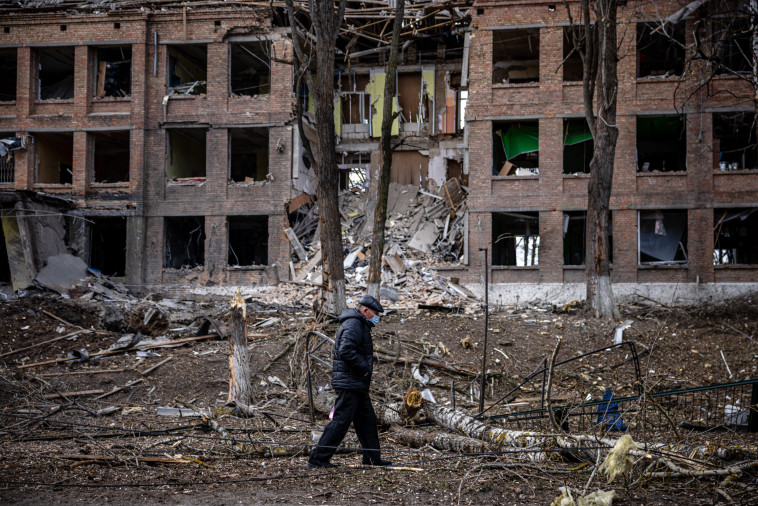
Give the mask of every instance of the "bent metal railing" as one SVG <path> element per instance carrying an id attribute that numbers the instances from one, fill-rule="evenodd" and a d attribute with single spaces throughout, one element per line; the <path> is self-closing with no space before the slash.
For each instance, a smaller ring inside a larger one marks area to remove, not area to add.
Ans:
<path id="1" fill-rule="evenodd" d="M 557 405 L 552 407 L 558 420 L 562 420 L 570 431 L 597 428 L 609 429 L 607 414 L 618 414 L 629 431 L 639 429 L 646 425 L 648 430 L 666 430 L 674 427 L 692 429 L 734 428 L 758 433 L 758 379 L 719 384 L 614 398 L 610 401 L 595 401 L 576 404 Z M 483 418 L 524 429 L 544 428 L 550 424 L 548 410 L 543 406 L 537 409 L 526 410 L 488 416 Z M 610 403 L 616 403 L 617 407 L 609 410 Z"/>

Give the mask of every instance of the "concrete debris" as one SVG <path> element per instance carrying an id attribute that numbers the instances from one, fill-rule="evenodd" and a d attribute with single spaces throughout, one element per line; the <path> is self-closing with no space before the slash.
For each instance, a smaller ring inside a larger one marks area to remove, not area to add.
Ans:
<path id="1" fill-rule="evenodd" d="M 35 282 L 44 287 L 57 292 L 68 297 L 69 290 L 78 285 L 81 281 L 89 276 L 89 274 L 86 263 L 79 258 L 69 254 L 59 254 L 48 258 L 47 265 L 36 275 Z"/>
<path id="2" fill-rule="evenodd" d="M 446 279 L 438 273 L 435 267 L 451 269 L 464 266 L 464 234 L 468 216 L 466 199 L 467 189 L 458 178 L 452 178 L 440 187 L 436 193 L 422 189 L 415 185 L 390 184 L 388 196 L 388 211 L 380 298 L 393 303 L 394 308 L 417 308 L 419 303 L 438 305 L 473 313 L 480 304 L 479 297 L 452 280 Z M 367 285 L 373 220 L 371 209 L 374 202 L 366 192 L 348 191 L 340 195 L 340 210 L 343 234 L 350 250 L 345 251 L 344 267 L 349 296 L 364 291 Z M 321 267 L 322 256 L 318 239 L 318 217 L 317 204 L 311 199 L 297 197 L 290 202 L 291 228 L 286 231 L 291 243 L 293 234 L 307 252 L 309 260 L 304 263 L 301 252 L 292 257 L 293 280 L 298 283 L 318 285 L 322 282 Z M 273 287 L 275 298 L 285 303 L 295 303 L 302 297 L 304 303 L 312 302 L 298 294 L 294 301 L 284 288 Z M 310 297 L 319 297 L 315 291 Z"/>

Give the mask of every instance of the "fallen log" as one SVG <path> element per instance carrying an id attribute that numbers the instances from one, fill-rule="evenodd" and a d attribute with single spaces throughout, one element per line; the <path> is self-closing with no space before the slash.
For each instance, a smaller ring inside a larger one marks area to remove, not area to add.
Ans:
<path id="1" fill-rule="evenodd" d="M 101 394 L 105 391 L 101 389 L 94 389 L 92 390 L 87 390 L 71 392 L 61 392 L 53 394 L 47 394 L 42 396 L 42 398 L 46 399 L 67 398 L 83 396 L 96 395 Z"/>
<path id="2" fill-rule="evenodd" d="M 482 441 L 467 437 L 439 431 L 433 432 L 408 429 L 397 427 L 393 427 L 390 432 L 390 437 L 401 443 L 415 448 L 419 448 L 428 445 L 438 450 L 465 453 L 481 453 L 491 451 L 490 445 Z"/>

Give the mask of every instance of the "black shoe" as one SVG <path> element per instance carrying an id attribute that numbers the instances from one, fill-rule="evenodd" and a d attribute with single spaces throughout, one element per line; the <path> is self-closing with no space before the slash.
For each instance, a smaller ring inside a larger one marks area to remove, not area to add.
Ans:
<path id="1" fill-rule="evenodd" d="M 378 460 L 380 461 L 372 462 L 363 462 L 363 465 L 376 466 L 380 466 L 382 467 L 387 466 L 391 466 L 392 462 L 391 461 L 383 460 Z"/>
<path id="2" fill-rule="evenodd" d="M 319 463 L 321 462 L 314 462 L 308 461 L 307 464 L 308 468 L 314 469 L 319 468 L 335 468 L 338 466 L 329 462 Z"/>

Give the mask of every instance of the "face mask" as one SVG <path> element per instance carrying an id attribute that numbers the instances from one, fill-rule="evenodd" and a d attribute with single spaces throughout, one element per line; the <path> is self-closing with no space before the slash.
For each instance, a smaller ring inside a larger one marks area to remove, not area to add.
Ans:
<path id="1" fill-rule="evenodd" d="M 370 320 L 373 325 L 377 325 L 379 323 L 380 319 L 380 318 L 377 314 L 370 319 Z"/>

